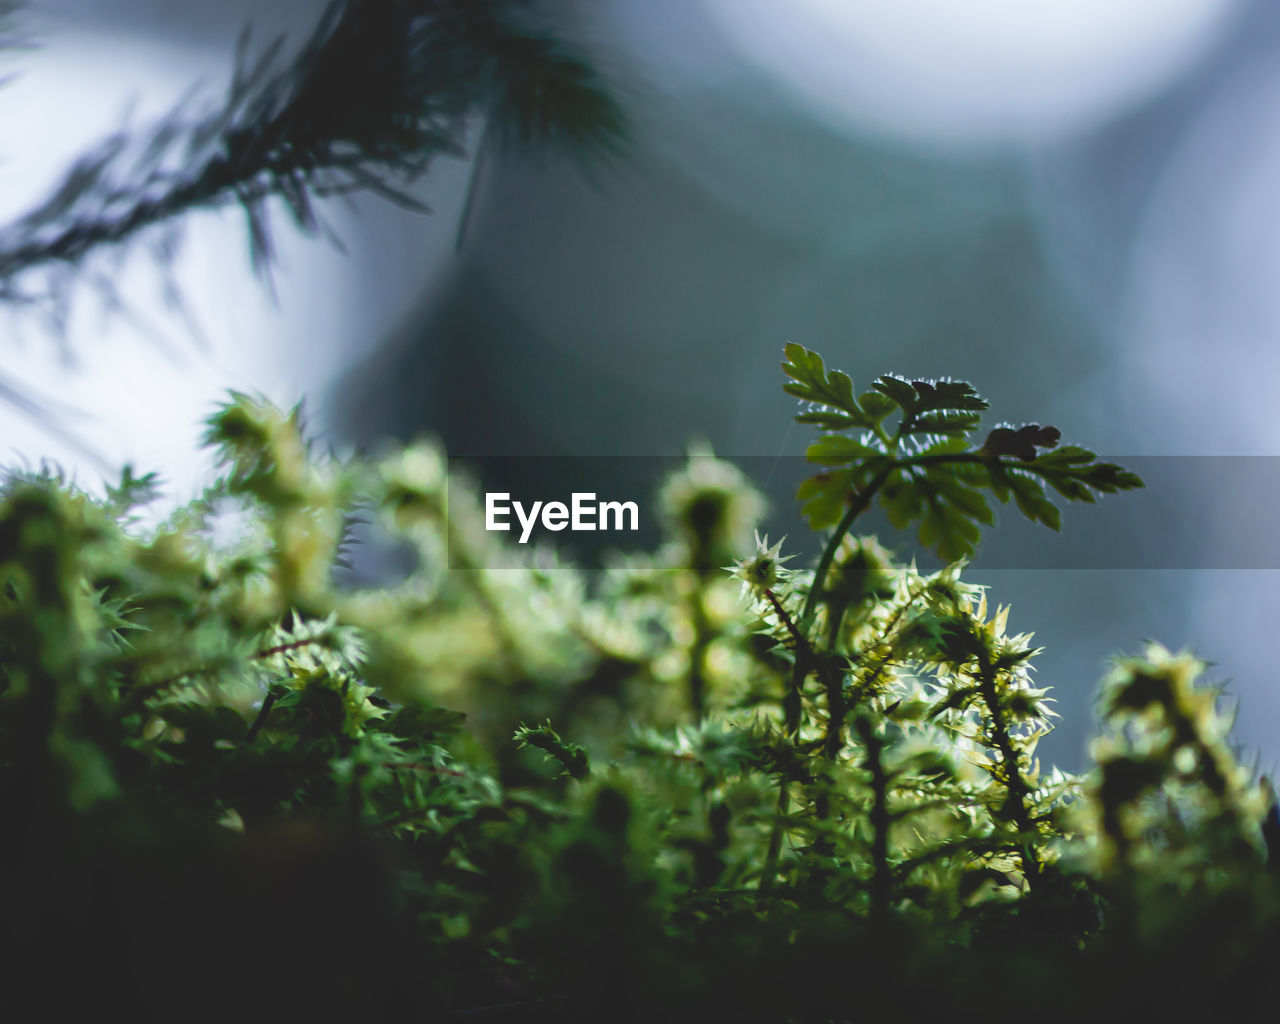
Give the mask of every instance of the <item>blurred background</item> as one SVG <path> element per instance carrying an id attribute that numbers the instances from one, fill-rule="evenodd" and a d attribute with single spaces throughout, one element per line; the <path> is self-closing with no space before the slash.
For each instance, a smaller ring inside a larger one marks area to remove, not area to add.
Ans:
<path id="1" fill-rule="evenodd" d="M 473 169 L 467 158 L 438 163 L 414 191 L 434 212 L 416 216 L 372 196 L 328 204 L 326 214 L 347 251 L 282 230 L 271 288 L 253 277 L 240 210 L 193 216 L 172 267 L 189 315 L 168 308 L 147 253 L 122 253 L 113 274 L 127 310 L 77 298 L 64 335 L 10 311 L 0 345 L 0 386 L 45 403 L 49 417 L 0 401 L 0 461 L 57 459 L 88 486 L 125 460 L 163 472 L 174 500 L 190 494 L 210 468 L 197 451 L 200 422 L 228 387 L 262 392 L 283 405 L 305 398 L 312 432 L 340 448 L 434 434 L 456 455 L 538 457 L 550 493 L 576 485 L 569 455 L 635 469 L 635 481 L 698 438 L 745 462 L 785 528 L 807 431 L 793 425 L 778 366 L 784 340 L 816 348 L 864 389 L 880 373 L 971 379 L 1002 420 L 1043 422 L 1152 478 L 1151 491 L 1065 516 L 1064 540 L 1004 527 L 988 537 L 973 578 L 1013 608 L 1011 628 L 1037 631 L 1040 681 L 1055 688 L 1064 725 L 1040 748 L 1045 760 L 1080 767 L 1091 727 L 1091 695 L 1109 656 L 1149 638 L 1196 649 L 1242 705 L 1236 739 L 1268 768 L 1280 761 L 1280 699 L 1269 642 L 1280 603 L 1280 555 L 1269 524 L 1280 490 L 1280 428 L 1273 416 L 1280 317 L 1280 7 L 1265 0 L 896 0 L 555 0 L 536 11 L 590 53 L 629 110 L 635 139 L 626 160 L 590 181 L 558 157 L 488 163 L 474 174 L 474 202 L 462 247 L 454 245 Z M 3 55 L 12 78 L 0 92 L 0 219 L 7 222 L 41 200 L 79 152 L 119 128 L 144 129 L 198 82 L 215 95 L 225 88 L 240 27 L 252 20 L 259 45 L 281 31 L 300 43 L 324 6 L 314 0 L 31 0 L 17 22 L 35 45 Z"/>

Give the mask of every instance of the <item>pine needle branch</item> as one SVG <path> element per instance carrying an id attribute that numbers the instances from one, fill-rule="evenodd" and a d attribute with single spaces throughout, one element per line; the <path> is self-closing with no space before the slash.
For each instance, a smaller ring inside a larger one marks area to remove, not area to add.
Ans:
<path id="1" fill-rule="evenodd" d="M 368 191 L 420 213 L 429 210 L 408 191 L 439 156 L 463 156 L 469 123 L 477 116 L 489 119 L 501 148 L 551 145 L 564 148 L 587 168 L 621 151 L 626 122 L 619 105 L 590 65 L 544 29 L 528 22 L 529 5 L 512 0 L 339 0 L 330 5 L 300 53 L 281 70 L 282 38 L 252 57 L 249 31 L 241 34 L 233 76 L 224 102 L 212 112 L 190 117 L 188 96 L 141 141 L 121 131 L 84 153 L 44 202 L 0 231 L 0 301 L 41 304 L 58 321 L 78 271 L 92 253 L 121 246 L 160 224 L 173 225 L 190 212 L 239 204 L 246 216 L 252 266 L 268 278 L 275 254 L 268 214 L 268 201 L 283 203 L 297 228 L 309 236 L 328 232 L 316 208 L 317 199 Z M 29 279 L 42 270 L 42 291 L 31 291 Z M 173 238 L 161 248 L 172 255 Z"/>

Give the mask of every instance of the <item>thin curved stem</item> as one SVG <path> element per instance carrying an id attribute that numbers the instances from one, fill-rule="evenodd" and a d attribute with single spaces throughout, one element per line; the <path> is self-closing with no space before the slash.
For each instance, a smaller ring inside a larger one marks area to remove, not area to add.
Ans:
<path id="1" fill-rule="evenodd" d="M 817 600 L 841 542 L 851 529 L 857 518 L 866 511 L 875 495 L 884 484 L 895 469 L 899 468 L 899 463 L 895 461 L 882 468 L 863 490 L 859 492 L 836 527 L 823 552 L 815 571 L 813 580 L 800 617 L 800 628 L 803 632 L 811 625 L 817 609 Z"/>

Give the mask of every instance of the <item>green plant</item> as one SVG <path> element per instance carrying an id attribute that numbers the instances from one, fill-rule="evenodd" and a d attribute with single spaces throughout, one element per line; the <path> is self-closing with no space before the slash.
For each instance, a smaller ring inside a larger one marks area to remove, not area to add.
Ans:
<path id="1" fill-rule="evenodd" d="M 983 402 L 968 384 L 882 378 L 863 396 L 812 352 L 790 344 L 783 365 L 806 422 L 822 429 L 808 456 L 826 468 L 800 488 L 810 525 L 831 532 L 815 570 L 793 568 L 782 544 L 752 538 L 762 502 L 734 466 L 700 454 L 663 486 L 666 542 L 593 578 L 546 553 L 523 559 L 486 532 L 475 494 L 429 443 L 345 463 L 313 457 L 293 415 L 237 395 L 209 421 L 226 472 L 201 498 L 150 530 L 135 519 L 155 481 L 129 473 L 101 499 L 49 473 L 10 473 L 0 492 L 0 797 L 9 991 L 40 997 L 46 1014 L 87 1004 L 101 1016 L 267 1019 L 636 1019 L 857 1020 L 873 1013 L 1026 1012 L 1045 1018 L 1138 1007 L 1162 1013 L 1266 994 L 1255 964 L 1278 947 L 1280 894 L 1267 850 L 1279 827 L 1269 793 L 1227 746 L 1229 718 L 1194 657 L 1157 648 L 1118 662 L 1103 686 L 1095 768 L 1080 776 L 1040 767 L 1034 751 L 1055 717 L 1046 688 L 1032 682 L 1032 641 L 961 574 L 994 497 L 1053 527 L 1058 516 L 1042 485 L 1076 502 L 1141 484 L 1041 425 L 997 427 L 976 443 Z M 377 521 L 412 550 L 417 567 L 389 586 L 352 588 L 335 573 L 353 517 Z M 873 499 L 951 563 L 934 574 L 896 563 L 876 540 L 851 531 Z M 53 990 L 21 988 L 52 962 L 76 982 Z"/>

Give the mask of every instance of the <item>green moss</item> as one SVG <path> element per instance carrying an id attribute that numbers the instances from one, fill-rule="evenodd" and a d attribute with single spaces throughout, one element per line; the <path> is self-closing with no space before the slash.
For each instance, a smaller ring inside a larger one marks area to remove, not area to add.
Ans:
<path id="1" fill-rule="evenodd" d="M 827 430 L 811 454 L 827 469 L 803 489 L 815 528 L 838 524 L 815 571 L 786 566 L 781 544 L 746 544 L 762 503 L 734 467 L 701 455 L 663 489 L 668 538 L 600 575 L 518 556 L 493 539 L 466 484 L 446 480 L 442 453 L 422 444 L 375 461 L 321 464 L 309 456 L 295 417 L 237 395 L 209 424 L 226 477 L 156 530 L 139 528 L 133 509 L 153 488 L 130 473 L 100 501 L 55 478 L 14 473 L 0 492 L 0 803 L 8 960 L 19 986 L 53 961 L 81 981 L 40 993 L 49 1012 L 72 1005 L 140 1017 L 198 1017 L 209 1006 L 247 1018 L 508 1015 L 503 1019 L 852 1020 L 873 1011 L 1059 1015 L 1138 1006 L 1169 1013 L 1266 993 L 1253 965 L 1278 945 L 1280 896 L 1267 845 L 1277 830 L 1272 794 L 1233 754 L 1228 719 L 1195 658 L 1154 647 L 1118 663 L 1104 684 L 1095 768 L 1078 776 L 1041 766 L 1034 750 L 1054 722 L 1050 696 L 1029 674 L 1037 650 L 954 564 L 933 575 L 895 564 L 875 541 L 850 532 L 873 498 L 943 554 L 972 549 L 989 494 L 1046 523 L 1057 522 L 1041 482 L 1073 501 L 1141 483 L 1040 426 L 973 442 L 984 403 L 966 384 L 882 380 L 864 397 L 807 351 L 789 346 L 787 367 L 807 421 Z M 417 569 L 395 585 L 353 590 L 334 583 L 346 525 L 358 509 L 417 553 Z M 214 520 L 240 524 L 233 542 L 215 541 Z M 252 975 L 275 993 L 260 999 L 243 984 Z"/>

